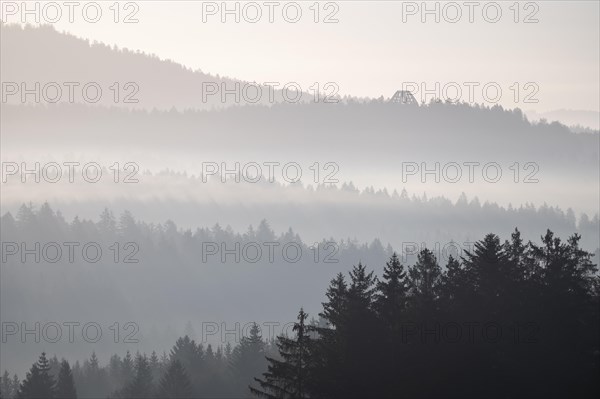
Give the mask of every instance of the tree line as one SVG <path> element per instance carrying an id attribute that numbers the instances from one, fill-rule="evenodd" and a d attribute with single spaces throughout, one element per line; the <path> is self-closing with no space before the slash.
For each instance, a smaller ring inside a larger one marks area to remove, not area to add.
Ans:
<path id="1" fill-rule="evenodd" d="M 461 259 L 450 259 L 443 270 L 430 250 L 421 251 L 414 266 L 405 269 L 395 254 L 391 257 L 380 280 L 359 263 L 349 272 L 349 280 L 341 273 L 331 281 L 321 315 L 327 322 L 326 327 L 305 325 L 306 313 L 299 311 L 295 340 L 279 338 L 280 359 L 269 359 L 268 371 L 250 388 L 253 393 L 265 398 L 432 397 L 594 397 L 600 392 L 597 376 L 600 370 L 599 331 L 599 279 L 592 255 L 579 247 L 579 235 L 573 235 L 565 243 L 548 230 L 540 244 L 524 243 L 517 229 L 509 240 L 502 243 L 497 235 L 489 234 Z"/>
<path id="2" fill-rule="evenodd" d="M 107 367 L 99 367 L 96 356 L 71 370 L 67 361 L 49 361 L 43 353 L 21 382 L 5 373 L 1 383 L 3 398 L 64 397 L 98 397 L 98 391 L 90 392 L 89 387 L 114 387 L 102 395 L 117 398 L 249 397 L 255 395 L 266 398 L 433 397 L 596 397 L 600 391 L 597 375 L 600 370 L 599 321 L 600 278 L 592 254 L 579 248 L 580 236 L 576 234 L 563 241 L 548 230 L 539 244 L 524 241 L 517 229 L 505 243 L 497 235 L 489 234 L 476 243 L 474 250 L 459 259 L 451 258 L 442 266 L 430 250 L 422 249 L 414 265 L 405 267 L 396 254 L 391 255 L 380 278 L 360 262 L 346 275 L 340 273 L 331 280 L 318 320 L 312 319 L 301 308 L 291 336 L 279 336 L 275 342 L 264 341 L 256 324 L 236 347 L 205 348 L 187 336 L 179 338 L 168 355 L 112 356 Z"/>
<path id="3" fill-rule="evenodd" d="M 266 369 L 267 361 L 265 355 L 275 356 L 274 343 L 268 340 L 263 340 L 258 325 L 254 324 L 247 335 L 234 348 L 229 342 L 225 345 L 219 345 L 215 351 L 210 343 L 206 347 L 201 343 L 197 343 L 187 335 L 178 339 L 168 354 L 164 352 L 159 356 L 154 350 L 150 355 L 139 353 L 132 355 L 129 351 L 122 357 L 116 354 L 112 355 L 106 365 L 102 366 L 95 353 L 81 363 L 77 360 L 72 368 L 66 359 L 59 360 L 55 355 L 49 359 L 46 353 L 42 353 L 21 382 L 16 374 L 11 377 L 7 370 L 0 379 L 0 397 L 6 399 L 35 398 L 56 398 L 163 398 L 222 397 L 243 397 L 249 395 L 248 386 L 254 377 Z"/>

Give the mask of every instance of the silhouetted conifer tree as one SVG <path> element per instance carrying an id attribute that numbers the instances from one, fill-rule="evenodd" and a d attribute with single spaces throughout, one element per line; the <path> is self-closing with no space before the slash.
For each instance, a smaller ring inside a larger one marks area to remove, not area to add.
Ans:
<path id="1" fill-rule="evenodd" d="M 158 397 L 167 399 L 192 398 L 192 390 L 189 378 L 179 360 L 175 359 L 170 363 L 165 374 L 160 381 L 158 388 Z"/>
<path id="2" fill-rule="evenodd" d="M 248 395 L 249 391 L 248 387 L 253 381 L 255 376 L 262 374 L 267 368 L 265 345 L 261 337 L 258 325 L 255 322 L 250 329 L 250 334 L 246 337 L 242 337 L 239 345 L 234 348 L 229 364 L 229 368 L 233 381 L 234 387 L 237 395 Z"/>
<path id="3" fill-rule="evenodd" d="M 264 379 L 254 378 L 263 390 L 250 387 L 250 391 L 257 396 L 268 398 L 310 398 L 311 386 L 310 388 L 312 371 L 311 356 L 312 344 L 310 334 L 310 328 L 306 323 L 307 314 L 301 309 L 298 316 L 298 322 L 294 324 L 293 331 L 297 332 L 294 339 L 283 336 L 277 338 L 277 346 L 281 360 L 271 357 L 267 357 L 268 364 L 268 371 L 263 374 Z"/>
<path id="4" fill-rule="evenodd" d="M 17 397 L 20 399 L 38 398 L 48 398 L 50 399 L 54 397 L 55 382 L 49 372 L 50 368 L 48 360 L 43 352 L 38 359 L 37 363 L 33 364 L 25 379 L 22 383 Z"/>
<path id="5" fill-rule="evenodd" d="M 128 398 L 147 398 L 152 396 L 153 392 L 153 385 L 152 374 L 147 356 L 138 353 L 135 360 L 135 375 L 133 381 L 124 389 L 124 396 Z"/>
<path id="6" fill-rule="evenodd" d="M 58 376 L 56 388 L 56 393 L 55 397 L 58 399 L 76 399 L 77 397 L 74 381 L 71 369 L 69 364 L 64 358 L 61 362 L 59 371 Z"/>

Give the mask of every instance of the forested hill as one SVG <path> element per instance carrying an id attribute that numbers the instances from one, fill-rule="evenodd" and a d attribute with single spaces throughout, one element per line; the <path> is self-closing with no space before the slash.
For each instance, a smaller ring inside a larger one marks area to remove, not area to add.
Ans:
<path id="1" fill-rule="evenodd" d="M 438 103 L 415 107 L 375 101 L 366 103 L 312 104 L 280 104 L 272 106 L 239 106 L 216 112 L 188 111 L 184 112 L 134 111 L 70 104 L 26 106 L 3 104 L 3 140 L 14 145 L 26 143 L 28 147 L 55 146 L 60 140 L 64 149 L 83 150 L 91 146 L 103 149 L 127 146 L 140 150 L 160 148 L 164 151 L 177 150 L 182 157 L 193 151 L 197 156 L 207 158 L 209 154 L 252 153 L 255 159 L 267 159 L 282 156 L 304 159 L 309 154 L 340 162 L 351 161 L 358 164 L 397 165 L 403 161 L 437 160 L 462 162 L 467 160 L 537 162 L 541 171 L 567 174 L 575 171 L 593 175 L 597 170 L 600 134 L 594 133 L 573 133 L 565 126 L 558 123 L 530 123 L 519 109 L 506 110 L 498 106 L 491 107 Z"/>
<path id="2" fill-rule="evenodd" d="M 43 351 L 19 385 L 19 376 L 4 372 L 0 387 L 2 396 L 12 398 L 37 393 L 34 397 L 66 397 L 97 398 L 179 397 L 251 397 L 251 393 L 273 398 L 443 397 L 597 397 L 599 390 L 598 312 L 600 288 L 597 266 L 579 246 L 577 235 L 564 241 L 549 231 L 542 237 L 541 243 L 524 243 L 517 230 L 504 243 L 493 233 L 477 241 L 474 250 L 461 259 L 449 258 L 444 267 L 429 249 L 420 250 L 415 265 L 408 267 L 393 253 L 379 274 L 360 263 L 337 275 L 331 274 L 323 303 L 316 307 L 312 318 L 301 308 L 292 330 L 278 335 L 277 340 L 258 323 L 248 323 L 248 329 L 234 345 L 223 337 L 216 345 L 206 344 L 204 332 L 198 342 L 187 335 L 169 343 L 170 353 L 154 339 L 134 356 L 122 346 L 117 354 L 99 356 L 73 352 L 73 345 L 52 345 L 52 351 L 70 359 L 60 362 L 56 356 L 48 358 Z M 35 360 L 31 348 L 49 345 L 27 345 L 29 352 L 19 354 Z M 141 276 L 138 285 L 147 290 L 146 280 Z M 512 383 L 498 382 L 498 376 L 508 377 Z M 245 300 L 256 302 L 256 296 L 247 296 Z M 133 285 L 127 295 L 134 295 Z"/>
<path id="3" fill-rule="evenodd" d="M 234 231 L 245 231 L 249 225 L 257 225 L 263 219 L 268 220 L 273 229 L 280 232 L 293 228 L 305 241 L 314 242 L 324 238 L 355 239 L 361 242 L 372 242 L 375 237 L 397 249 L 407 242 L 421 242 L 431 245 L 453 241 L 463 244 L 494 229 L 500 234 L 509 234 L 518 225 L 525 237 L 534 240 L 548 228 L 563 236 L 579 233 L 583 236 L 581 245 L 594 252 L 600 246 L 598 214 L 583 214 L 572 209 L 544 204 L 537 206 L 529 202 L 505 206 L 464 194 L 453 200 L 443 196 L 429 196 L 404 190 L 397 191 L 368 187 L 360 190 L 351 183 L 342 183 L 339 187 L 322 184 L 282 184 L 278 179 L 270 184 L 265 176 L 257 183 L 235 182 L 232 177 L 224 184 L 218 176 L 209 176 L 205 184 L 200 176 L 165 171 L 161 173 L 139 173 L 139 183 L 115 185 L 111 178 L 93 184 L 82 182 L 77 184 L 33 182 L 23 184 L 12 175 L 6 185 L 1 212 L 10 212 L 16 217 L 23 202 L 17 193 L 42 188 L 52 208 L 60 210 L 68 221 L 75 218 L 96 220 L 103 208 L 108 207 L 118 216 L 128 210 L 145 223 L 159 224 L 169 220 L 184 230 L 212 226 L 218 223 L 224 226 L 230 225 Z M 79 193 L 75 199 L 70 194 L 74 190 Z M 34 210 L 43 204 L 35 203 Z M 103 175 L 112 176 L 109 170 Z"/>
<path id="4" fill-rule="evenodd" d="M 237 82 L 242 86 L 248 83 L 234 78 L 188 68 L 174 61 L 162 59 L 154 55 L 79 38 L 70 34 L 58 32 L 54 27 L 45 24 L 39 27 L 1 24 L 2 46 L 1 68 L 3 82 L 27 82 L 29 89 L 38 81 L 42 86 L 50 82 L 55 82 L 64 89 L 60 102 L 68 103 L 68 89 L 63 86 L 63 82 L 76 82 L 80 83 L 74 102 L 85 103 L 80 90 L 86 84 L 92 82 L 98 83 L 104 94 L 96 104 L 148 109 L 208 109 L 242 103 L 230 94 L 223 102 L 220 94 L 221 83 L 231 90 Z M 265 82 L 254 82 L 260 84 L 264 94 L 256 103 L 271 104 L 268 87 L 262 86 Z M 283 101 L 281 87 L 272 89 L 273 102 Z M 121 96 L 117 102 L 114 97 L 115 90 L 109 88 L 117 82 Z M 8 103 L 21 103 L 20 95 L 8 96 Z M 216 86 L 219 90 L 217 95 L 208 95 L 203 100 L 203 92 L 213 90 Z M 302 100 L 311 99 L 305 87 Z M 254 98 L 255 92 L 247 91 L 248 97 Z M 211 83 L 210 90 L 202 84 Z M 124 86 L 130 82 L 138 86 Z M 32 101 L 32 96 L 28 96 L 27 101 Z M 156 76 L 167 77 L 157 80 Z"/>

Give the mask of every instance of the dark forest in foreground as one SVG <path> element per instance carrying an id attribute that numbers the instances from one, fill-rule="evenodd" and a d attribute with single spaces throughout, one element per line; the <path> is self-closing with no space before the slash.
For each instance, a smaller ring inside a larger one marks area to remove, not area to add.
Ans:
<path id="1" fill-rule="evenodd" d="M 340 273 L 331 281 L 319 320 L 308 321 L 306 313 L 300 309 L 293 336 L 279 337 L 276 342 L 264 342 L 257 326 L 233 349 L 229 346 L 214 350 L 185 337 L 178 340 L 169 354 L 113 356 L 107 366 L 100 366 L 95 355 L 81 365 L 77 362 L 72 369 L 67 362 L 42 356 L 21 382 L 5 373 L 1 383 L 3 398 L 58 397 L 113 397 L 117 398 L 176 397 L 248 397 L 254 394 L 272 398 L 336 397 L 596 397 L 600 392 L 599 308 L 600 286 L 597 265 L 592 262 L 592 255 L 579 247 L 579 236 L 574 235 L 565 242 L 548 231 L 542 238 L 541 244 L 525 243 L 517 230 L 504 244 L 497 235 L 489 234 L 461 259 L 450 259 L 443 268 L 429 249 L 422 250 L 415 265 L 405 268 L 395 254 L 387 263 L 382 276 L 376 276 L 360 263 L 346 276 Z"/>

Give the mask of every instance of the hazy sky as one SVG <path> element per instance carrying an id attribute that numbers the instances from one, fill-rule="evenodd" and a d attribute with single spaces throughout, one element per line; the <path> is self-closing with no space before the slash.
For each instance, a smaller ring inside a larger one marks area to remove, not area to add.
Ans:
<path id="1" fill-rule="evenodd" d="M 269 23 L 269 6 L 260 1 L 248 6 L 241 2 L 228 2 L 230 10 L 238 3 L 240 23 L 234 22 L 235 15 L 226 15 L 226 23 L 222 22 L 222 2 L 180 1 L 138 1 L 132 4 L 121 3 L 119 20 L 133 12 L 138 23 L 114 23 L 113 1 L 101 2 L 103 15 L 97 23 L 86 22 L 82 17 L 83 1 L 74 13 L 75 23 L 68 22 L 66 7 L 62 7 L 63 16 L 55 27 L 89 39 L 155 54 L 204 71 L 257 82 L 298 82 L 304 90 L 315 83 L 337 82 L 339 93 L 361 96 L 390 96 L 406 82 L 425 83 L 434 95 L 455 98 L 457 85 L 462 91 L 462 100 L 469 100 L 469 88 L 464 82 L 480 83 L 473 90 L 473 100 L 484 103 L 483 84 L 496 82 L 502 91 L 499 102 L 503 105 L 541 112 L 560 108 L 590 110 L 600 110 L 600 55 L 600 10 L 598 1 L 552 1 L 520 2 L 516 8 L 513 1 L 477 2 L 471 10 L 462 0 L 449 5 L 445 2 L 426 2 L 430 10 L 438 6 L 440 21 L 436 23 L 434 14 L 422 15 L 422 2 L 379 1 L 341 1 L 319 3 L 319 23 L 314 22 L 314 1 L 298 2 L 288 6 L 286 16 L 293 20 L 297 3 L 303 12 L 298 23 L 289 23 L 284 18 L 283 7 L 287 2 L 279 2 L 273 9 L 273 23 Z M 7 5 L 22 3 L 4 1 L 2 18 L 6 22 L 18 22 L 22 15 L 6 15 Z M 488 94 L 489 104 L 494 100 L 496 87 L 490 85 Z M 257 5 L 263 15 L 257 23 L 250 22 L 256 15 Z M 496 19 L 496 4 L 502 13 L 497 23 L 487 22 Z M 539 103 L 522 103 L 528 94 Z M 329 14 L 338 23 L 322 23 Z M 451 23 L 458 11 L 462 14 L 457 23 Z M 517 104 L 514 98 L 517 86 L 520 96 Z M 34 22 L 33 16 L 25 16 L 28 22 Z M 439 90 L 435 91 L 435 82 L 440 82 Z M 94 16 L 94 8 L 89 8 L 89 15 Z M 447 93 L 441 89 L 449 83 Z M 527 18 L 538 22 L 524 23 Z M 518 7 L 518 23 L 514 21 Z M 208 13 L 217 8 L 215 16 Z"/>

